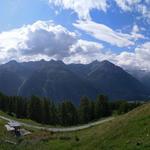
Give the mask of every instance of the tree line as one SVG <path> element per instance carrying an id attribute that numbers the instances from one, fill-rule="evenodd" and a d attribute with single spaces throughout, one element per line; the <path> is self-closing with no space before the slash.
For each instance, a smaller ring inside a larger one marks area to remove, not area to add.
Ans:
<path id="1" fill-rule="evenodd" d="M 44 124 L 56 125 L 69 126 L 80 124 L 84 124 L 101 118 L 110 116 L 114 114 L 122 114 L 127 112 L 140 105 L 141 104 L 137 102 L 129 103 L 126 101 L 115 101 L 113 102 L 108 100 L 107 96 L 103 95 L 99 95 L 96 100 L 90 100 L 87 96 L 81 97 L 79 106 L 74 105 L 71 101 L 66 100 L 56 105 L 53 101 L 46 98 L 40 98 L 36 96 L 32 96 L 31 98 L 26 98 L 18 96 L 7 96 L 1 93 L 0 94 L 0 110 L 18 118 L 26 118 L 31 119 L 37 122 Z"/>

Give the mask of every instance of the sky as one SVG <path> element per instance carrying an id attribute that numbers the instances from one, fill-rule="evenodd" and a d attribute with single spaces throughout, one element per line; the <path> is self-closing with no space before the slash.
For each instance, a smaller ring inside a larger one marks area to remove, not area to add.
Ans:
<path id="1" fill-rule="evenodd" d="M 5 63 L 11 60 L 15 60 L 20 62 L 25 61 L 35 61 L 43 59 L 48 60 L 52 59 L 64 61 L 66 63 L 89 63 L 95 60 L 108 60 L 126 69 L 141 69 L 150 71 L 150 0 L 76 0 L 4 0 L 0 0 L 0 64 Z"/>

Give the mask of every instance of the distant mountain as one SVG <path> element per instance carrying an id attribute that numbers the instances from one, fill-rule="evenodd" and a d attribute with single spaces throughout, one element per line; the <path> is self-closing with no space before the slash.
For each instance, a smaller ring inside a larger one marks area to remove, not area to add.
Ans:
<path id="1" fill-rule="evenodd" d="M 49 97 L 56 101 L 67 99 L 71 100 L 75 103 L 79 103 L 80 97 L 86 95 L 94 99 L 99 94 L 104 94 L 108 95 L 111 100 L 121 99 L 134 100 L 142 100 L 148 97 L 149 93 L 145 87 L 140 81 L 136 79 L 121 68 L 107 61 L 98 62 L 100 61 L 94 61 L 89 64 L 68 64 L 70 65 L 65 64 L 61 61 L 53 61 L 55 60 L 47 61 L 42 60 L 35 62 L 27 62 L 19 63 L 15 61 L 11 61 L 7 63 L 0 66 L 0 91 L 4 92 L 5 94 L 12 95 L 29 96 L 34 95 L 46 97 Z"/>
<path id="2" fill-rule="evenodd" d="M 146 70 L 127 70 L 127 72 L 137 79 L 150 91 L 150 72 Z"/>
<path id="3" fill-rule="evenodd" d="M 88 95 L 89 97 L 94 98 L 95 97 L 97 93 L 97 89 L 92 86 L 88 81 L 84 80 L 78 76 L 68 69 L 67 65 L 60 61 L 49 61 L 43 68 L 39 69 L 32 74 L 27 80 L 22 88 L 20 92 L 20 95 L 27 96 L 29 96 L 33 94 L 42 96 L 51 97 L 56 101 L 63 100 L 67 99 L 76 101 L 76 103 L 79 103 L 80 97 L 84 95 Z"/>
<path id="4" fill-rule="evenodd" d="M 70 65 L 70 69 L 83 77 L 85 77 L 97 90 L 98 88 L 99 93 L 101 93 L 101 92 L 107 95 L 112 99 L 129 99 L 127 100 L 136 99 L 142 99 L 148 96 L 148 92 L 144 85 L 138 80 L 125 71 L 121 68 L 113 64 L 108 61 L 103 61 L 101 62 L 95 61 L 91 63 L 86 65 L 77 65 L 77 66 L 73 64 Z M 83 69 L 83 74 L 81 73 L 82 71 Z"/>

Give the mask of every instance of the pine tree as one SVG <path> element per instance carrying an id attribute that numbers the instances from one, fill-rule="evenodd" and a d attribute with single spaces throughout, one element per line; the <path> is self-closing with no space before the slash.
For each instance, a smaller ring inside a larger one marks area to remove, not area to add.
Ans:
<path id="1" fill-rule="evenodd" d="M 125 101 L 120 101 L 118 108 L 118 114 L 122 114 L 128 112 L 129 106 L 127 102 Z"/>
<path id="2" fill-rule="evenodd" d="M 109 109 L 108 100 L 107 96 L 103 95 L 99 95 L 96 100 L 95 105 L 95 113 L 96 119 L 100 119 L 99 118 L 108 116 L 110 114 Z"/>
<path id="3" fill-rule="evenodd" d="M 59 107 L 60 119 L 60 123 L 65 126 L 73 125 L 77 124 L 78 118 L 76 109 L 74 105 L 69 101 L 65 101 L 61 103 Z"/>
<path id="4" fill-rule="evenodd" d="M 24 112 L 26 108 L 25 109 L 25 104 L 24 99 L 21 98 L 23 97 L 17 97 L 19 96 L 15 97 L 16 106 L 14 107 L 16 107 L 15 111 L 17 119 L 18 118 L 26 117 L 24 115 Z"/>
<path id="5" fill-rule="evenodd" d="M 38 122 L 42 123 L 43 119 L 43 110 L 42 101 L 40 100 L 41 99 L 35 96 L 32 96 L 30 102 L 29 103 L 28 110 L 28 114 L 29 118 Z"/>
<path id="6" fill-rule="evenodd" d="M 9 98 L 8 107 L 8 114 L 11 115 L 13 114 L 14 110 L 14 99 L 11 95 Z"/>
<path id="7" fill-rule="evenodd" d="M 50 109 L 51 123 L 50 124 L 54 125 L 59 124 L 59 117 L 58 108 L 53 101 L 51 101 L 50 105 Z"/>
<path id="8" fill-rule="evenodd" d="M 95 105 L 94 101 L 90 101 L 90 121 L 94 120 L 95 118 Z"/>
<path id="9" fill-rule="evenodd" d="M 85 97 L 82 97 L 80 101 L 79 112 L 79 119 L 80 123 L 88 123 L 89 122 L 91 118 L 90 113 L 90 102 L 88 97 L 84 96 Z"/>
<path id="10" fill-rule="evenodd" d="M 51 124 L 51 120 L 50 107 L 50 101 L 48 101 L 45 97 L 43 100 L 43 123 L 47 124 Z"/>

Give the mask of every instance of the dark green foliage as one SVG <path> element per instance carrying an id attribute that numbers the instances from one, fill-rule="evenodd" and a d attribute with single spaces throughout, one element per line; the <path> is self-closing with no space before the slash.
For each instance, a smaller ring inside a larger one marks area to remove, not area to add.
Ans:
<path id="1" fill-rule="evenodd" d="M 28 110 L 29 118 L 31 118 L 31 119 L 36 121 L 39 122 L 43 122 L 43 108 L 42 101 L 40 100 L 41 99 L 35 96 L 32 96 L 30 102 L 29 103 Z"/>
<path id="2" fill-rule="evenodd" d="M 103 117 L 109 116 L 110 114 L 109 106 L 108 102 L 108 98 L 104 95 L 99 95 L 96 100 L 95 107 L 95 115 L 97 119 Z"/>
<path id="3" fill-rule="evenodd" d="M 94 120 L 95 118 L 95 102 L 94 101 L 90 101 L 90 121 Z"/>
<path id="4" fill-rule="evenodd" d="M 89 98 L 85 96 L 86 97 L 82 97 L 80 102 L 79 111 L 79 121 L 82 123 L 89 123 L 87 122 L 91 121 L 91 114 L 92 116 L 91 111 L 91 107 Z"/>
<path id="5" fill-rule="evenodd" d="M 65 126 L 69 125 L 73 125 L 77 124 L 78 120 L 77 110 L 76 109 L 74 105 L 69 101 L 65 101 L 61 103 L 59 107 L 60 119 L 60 124 Z"/>
<path id="6" fill-rule="evenodd" d="M 43 99 L 43 118 L 42 119 L 43 123 L 48 124 L 52 123 L 51 122 L 51 117 L 50 106 L 51 104 L 49 103 L 51 102 L 46 99 Z"/>
<path id="7" fill-rule="evenodd" d="M 9 105 L 8 97 L 1 93 L 0 94 L 0 106 L 1 110 L 6 111 L 8 110 L 8 103 Z"/>
<path id="8" fill-rule="evenodd" d="M 70 101 L 64 101 L 58 105 L 57 103 L 57 105 L 52 101 L 46 98 L 40 98 L 36 96 L 32 96 L 30 99 L 26 98 L 23 98 L 19 96 L 7 96 L 1 93 L 0 94 L 0 110 L 4 111 L 10 115 L 14 115 L 18 118 L 28 118 L 36 121 L 40 123 L 48 124 L 53 125 L 57 125 L 57 124 L 65 126 L 70 126 L 80 124 L 84 124 L 96 119 L 98 119 L 112 115 L 114 111 L 118 114 L 123 114 L 140 105 L 141 104 L 136 102 L 130 103 L 126 102 L 128 101 L 123 101 L 109 102 L 107 97 L 104 95 L 99 95 L 95 101 L 90 100 L 89 98 L 85 96 L 81 98 L 79 107 L 78 108 Z"/>
<path id="9" fill-rule="evenodd" d="M 14 104 L 15 109 L 14 113 L 16 114 L 16 117 L 21 118 L 26 118 L 27 116 L 27 101 L 23 99 L 21 98 L 23 97 L 14 97 L 15 105 Z"/>
<path id="10" fill-rule="evenodd" d="M 58 111 L 56 106 L 54 102 L 51 102 L 50 109 L 51 119 L 51 123 L 50 124 L 54 125 L 58 124 Z"/>

